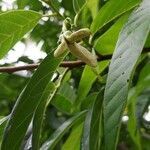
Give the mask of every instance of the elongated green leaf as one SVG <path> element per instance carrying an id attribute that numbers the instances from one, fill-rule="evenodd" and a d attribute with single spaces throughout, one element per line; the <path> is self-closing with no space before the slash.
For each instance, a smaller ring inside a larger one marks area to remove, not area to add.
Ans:
<path id="1" fill-rule="evenodd" d="M 64 56 L 56 58 L 54 58 L 53 53 L 50 53 L 44 60 L 40 65 L 28 84 L 19 97 L 17 101 L 11 114 L 11 117 L 8 122 L 5 132 L 2 144 L 2 150 L 8 150 L 11 146 L 11 150 L 15 150 L 20 148 L 21 143 L 25 135 L 27 129 L 29 125 L 35 110 L 40 102 L 41 99 L 40 99 L 47 85 L 51 79 L 53 75 L 53 74 L 59 65 L 62 60 L 63 60 Z"/>
<path id="2" fill-rule="evenodd" d="M 75 12 L 78 13 L 79 12 L 86 1 L 87 0 L 73 0 L 73 7 Z"/>
<path id="3" fill-rule="evenodd" d="M 95 102 L 94 103 L 93 107 L 91 108 L 87 114 L 84 126 L 84 131 L 82 141 L 82 150 L 99 150 L 100 148 L 100 143 L 102 142 L 98 140 L 101 140 L 102 136 L 102 121 L 101 123 L 102 117 L 102 110 L 103 96 L 103 92 L 100 92 L 97 97 Z"/>
<path id="4" fill-rule="evenodd" d="M 92 17 L 95 18 L 95 16 L 96 16 L 98 12 L 99 0 L 87 0 L 87 6 L 90 10 L 92 14 Z"/>
<path id="5" fill-rule="evenodd" d="M 83 123 L 78 124 L 80 125 L 74 127 L 72 130 L 71 135 L 70 133 L 69 137 L 65 143 L 62 148 L 62 150 L 80 150 L 80 143 L 83 127 Z"/>
<path id="6" fill-rule="evenodd" d="M 82 110 L 87 109 L 88 109 L 92 106 L 93 106 L 94 103 L 97 97 L 98 93 L 99 92 L 95 92 L 93 93 L 92 93 L 87 96 L 86 97 L 82 102 L 81 108 Z"/>
<path id="7" fill-rule="evenodd" d="M 40 143 L 40 139 L 42 127 L 44 114 L 46 109 L 46 105 L 50 96 L 55 89 L 54 83 L 50 82 L 45 89 L 42 96 L 39 104 L 35 112 L 33 122 L 33 127 L 32 131 L 33 129 L 32 140 L 32 149 L 34 150 L 38 150 L 39 148 Z"/>
<path id="8" fill-rule="evenodd" d="M 128 112 L 129 112 L 128 114 L 129 118 L 128 125 L 128 129 L 129 133 L 135 144 L 135 148 L 139 150 L 141 150 L 141 142 L 139 130 L 137 126 L 136 110 L 136 103 L 137 97 L 132 97 L 132 99 L 130 105 L 128 107 Z"/>
<path id="9" fill-rule="evenodd" d="M 79 85 L 77 95 L 77 104 L 79 101 L 79 103 L 86 97 L 92 86 L 92 85 L 96 79 L 97 77 L 97 76 L 92 70 L 89 66 L 86 66 L 82 74 L 82 75 Z M 103 61 L 99 63 L 98 66 L 99 69 L 98 70 L 99 75 L 108 65 L 109 61 Z"/>
<path id="10" fill-rule="evenodd" d="M 71 114 L 73 111 L 73 104 L 75 100 L 76 96 L 75 90 L 72 88 L 71 87 L 66 81 L 65 83 L 61 84 L 61 85 L 57 92 L 53 98 L 51 102 L 57 109 L 67 114 Z"/>
<path id="11" fill-rule="evenodd" d="M 137 85 L 132 90 L 132 96 L 130 93 L 130 96 L 128 100 L 128 112 L 129 117 L 128 126 L 128 131 L 130 135 L 136 146 L 136 149 L 142 149 L 141 140 L 139 129 L 139 120 L 143 120 L 142 119 L 137 117 L 142 117 L 143 113 L 144 107 L 147 103 L 149 101 L 149 97 L 146 93 L 145 91 L 143 94 L 142 92 L 150 86 L 150 63 L 147 63 L 144 67 L 140 73 L 139 79 Z M 138 116 L 137 116 L 137 112 L 138 112 Z M 147 92 L 148 93 L 150 92 L 149 91 Z M 139 106 L 136 105 L 138 104 Z M 140 94 L 142 93 L 142 95 Z"/>
<path id="12" fill-rule="evenodd" d="M 104 97 L 104 124 L 105 146 L 105 150 L 114 149 L 116 148 L 119 130 L 120 126 L 119 127 L 121 117 L 126 103 L 129 83 L 129 81 L 132 72 L 141 53 L 150 29 L 150 5 L 149 0 L 144 0 L 143 2 L 138 9 L 133 12 L 121 33 L 110 65 L 107 81 L 106 86 Z"/>
<path id="13" fill-rule="evenodd" d="M 41 132 L 42 128 L 43 120 L 46 109 L 46 107 L 51 101 L 55 95 L 56 92 L 59 87 L 64 76 L 67 70 L 66 68 L 60 77 L 57 82 L 57 86 L 55 86 L 53 82 L 50 82 L 47 86 L 45 90 L 43 95 L 42 96 L 39 104 L 35 112 L 33 122 L 33 126 L 32 143 L 32 149 L 34 150 L 38 150 L 40 145 Z"/>
<path id="14" fill-rule="evenodd" d="M 52 105 L 53 105 L 59 110 L 64 113 L 69 114 L 73 113 L 72 112 L 72 109 L 73 103 L 67 98 L 60 94 L 56 94 L 52 101 Z"/>
<path id="15" fill-rule="evenodd" d="M 13 10 L 15 11 L 11 11 L 5 12 L 0 14 L 0 58 L 2 58 L 16 43 L 17 42 L 28 32 L 33 28 L 34 28 L 36 24 L 37 24 L 39 20 L 42 16 L 42 15 L 36 12 L 32 11 L 18 10 Z"/>
<path id="16" fill-rule="evenodd" d="M 9 116 L 5 117 L 1 118 L 0 116 L 0 144 L 1 144 L 2 137 L 4 130 L 4 129 L 6 125 L 7 119 L 8 121 Z M 0 146 L 0 147 L 1 147 L 2 146 Z"/>
<path id="17" fill-rule="evenodd" d="M 82 111 L 84 112 L 81 112 L 68 120 L 69 121 L 64 122 L 54 133 L 50 138 L 50 139 L 43 144 L 41 148 L 41 150 L 48 150 L 48 149 L 52 150 L 54 148 L 61 138 L 66 132 L 67 131 L 76 123 L 81 120 L 85 117 L 86 111 Z"/>
<path id="18" fill-rule="evenodd" d="M 109 1 L 102 7 L 97 15 L 94 20 L 91 26 L 91 29 L 93 33 L 94 33 L 104 26 L 105 25 L 112 21 L 124 13 L 133 8 L 139 4 L 140 0 L 111 0 Z"/>
<path id="19" fill-rule="evenodd" d="M 101 36 L 97 39 L 99 40 L 96 40 L 94 47 L 95 47 L 96 51 L 103 55 L 105 55 L 112 54 L 115 48 L 119 35 L 120 32 L 123 26 L 127 20 L 129 16 L 129 14 L 126 14 L 124 15 L 119 19 L 118 20 L 112 27 Z"/>

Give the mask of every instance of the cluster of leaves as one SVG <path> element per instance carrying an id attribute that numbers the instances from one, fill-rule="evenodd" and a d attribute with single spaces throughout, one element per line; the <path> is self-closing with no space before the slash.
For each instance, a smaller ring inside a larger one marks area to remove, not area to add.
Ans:
<path id="1" fill-rule="evenodd" d="M 150 0 L 110 0 L 106 1 L 102 0 L 73 0 L 68 2 L 67 0 L 58 1 L 54 0 L 45 0 L 41 1 L 33 0 L 16 0 L 14 5 L 19 9 L 0 13 L 0 58 L 3 58 L 16 43 L 21 40 L 25 43 L 26 39 L 24 36 L 28 33 L 31 39 L 38 43 L 42 41 L 44 42 L 42 49 L 48 54 L 45 59 L 41 61 L 39 67 L 35 72 L 30 72 L 33 77 L 23 77 L 16 74 L 0 74 L 0 84 L 1 88 L 0 97 L 0 115 L 2 116 L 0 120 L 0 141 L 2 150 L 16 150 L 23 149 L 44 150 L 51 149 L 74 150 L 115 150 L 118 146 L 118 149 L 131 149 L 148 150 L 150 146 L 150 123 L 142 116 L 147 112 L 150 101 L 150 65 L 148 52 L 142 54 L 142 50 L 150 48 Z M 72 69 L 58 67 L 63 60 L 72 60 L 76 58 L 65 53 L 60 57 L 54 57 L 53 51 L 58 45 L 57 41 L 61 33 L 63 20 L 67 17 L 70 17 L 72 21 L 72 27 L 74 31 L 84 27 L 89 27 L 92 33 L 92 38 L 82 41 L 85 47 L 93 49 L 98 56 L 112 55 L 112 60 L 108 59 L 98 62 L 97 68 L 92 68 L 86 65 Z M 56 13 L 56 16 L 50 15 L 46 20 L 43 14 Z M 29 63 L 33 60 L 23 59 L 19 59 Z M 122 116 L 128 117 L 128 121 L 123 121 Z M 63 15 L 60 11 L 64 11 Z"/>

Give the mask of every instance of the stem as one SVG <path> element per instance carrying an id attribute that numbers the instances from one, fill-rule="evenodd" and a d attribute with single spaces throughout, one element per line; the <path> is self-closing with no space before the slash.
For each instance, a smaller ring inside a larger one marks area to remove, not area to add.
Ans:
<path id="1" fill-rule="evenodd" d="M 27 64 L 29 65 L 21 66 L 16 66 L 18 67 L 12 66 L 4 67 L 0 67 L 0 72 L 12 73 L 18 71 L 27 70 L 31 70 L 35 69 L 40 65 L 38 64 Z M 78 60 L 76 61 L 63 61 L 60 65 L 60 67 L 68 68 L 70 69 L 80 67 L 86 65 L 85 62 L 81 61 L 82 60 Z M 112 55 L 102 55 L 98 54 L 97 59 L 99 61 L 107 60 L 111 59 Z M 144 48 L 143 50 L 143 54 L 144 53 L 150 52 L 150 48 Z"/>

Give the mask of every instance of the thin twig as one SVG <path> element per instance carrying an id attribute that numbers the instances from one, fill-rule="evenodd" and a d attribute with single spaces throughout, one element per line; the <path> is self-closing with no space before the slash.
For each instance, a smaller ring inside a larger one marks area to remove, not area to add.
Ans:
<path id="1" fill-rule="evenodd" d="M 27 64 L 29 65 L 21 66 L 14 66 L 0 67 L 0 72 L 12 73 L 15 72 L 25 70 L 32 70 L 36 69 L 39 65 L 40 64 Z M 80 67 L 85 65 L 85 62 L 81 61 L 82 60 L 79 60 L 75 61 L 63 61 L 60 65 L 60 67 L 63 67 L 71 69 L 73 68 Z M 98 59 L 98 61 L 107 60 L 111 59 L 112 55 L 98 55 L 97 61 Z M 143 53 L 150 52 L 150 48 L 144 48 Z"/>
<path id="2" fill-rule="evenodd" d="M 15 72 L 25 70 L 32 70 L 36 69 L 39 65 L 39 63 L 37 64 L 30 64 L 22 66 L 12 66 L 0 67 L 0 72 L 12 73 Z M 63 61 L 60 65 L 60 67 L 68 68 L 70 69 L 83 66 L 85 65 L 85 62 L 81 61 L 82 60 L 78 60 L 76 61 Z M 108 55 L 104 56 L 100 57 L 99 56 L 98 61 L 101 60 L 106 60 L 111 58 L 111 55 Z"/>

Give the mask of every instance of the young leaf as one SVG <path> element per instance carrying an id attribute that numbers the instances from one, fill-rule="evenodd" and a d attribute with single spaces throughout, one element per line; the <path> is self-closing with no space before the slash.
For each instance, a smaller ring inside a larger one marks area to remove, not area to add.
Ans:
<path id="1" fill-rule="evenodd" d="M 33 28 L 34 28 L 37 23 L 38 23 L 39 19 L 41 19 L 42 15 L 38 13 L 33 11 L 18 10 L 15 10 L 6 12 L 0 14 L 0 58 L 2 58 L 19 40 L 21 40 L 22 37 Z"/>
<path id="2" fill-rule="evenodd" d="M 10 148 L 11 146 L 11 150 L 14 150 L 19 149 L 26 132 L 28 127 L 30 123 L 35 110 L 40 102 L 41 98 L 46 87 L 60 63 L 63 60 L 64 56 L 56 58 L 54 58 L 53 53 L 50 53 L 43 61 L 40 65 L 36 72 L 34 74 L 29 82 L 25 88 L 20 95 L 12 111 L 11 116 L 6 127 L 2 143 L 2 150 L 6 150 Z"/>
<path id="3" fill-rule="evenodd" d="M 130 10 L 139 4 L 140 0 L 111 0 L 107 2 L 100 10 L 92 23 L 91 28 L 92 32 L 95 33 L 99 30 L 105 25 L 112 21 L 124 13 Z"/>
<path id="4" fill-rule="evenodd" d="M 41 150 L 46 150 L 50 149 L 52 150 L 54 148 L 61 138 L 66 132 L 67 131 L 76 123 L 79 121 L 83 120 L 84 116 L 85 118 L 86 111 L 82 111 L 84 112 L 81 112 L 68 120 L 61 125 L 52 135 L 49 140 L 48 140 L 42 145 Z"/>
<path id="5" fill-rule="evenodd" d="M 118 41 L 116 47 L 109 69 L 107 81 L 104 96 L 104 120 L 105 150 L 114 149 L 116 148 L 119 131 L 120 125 L 120 120 L 126 103 L 128 91 L 129 81 L 133 70 L 145 44 L 147 36 L 148 36 L 150 28 L 150 5 L 149 0 L 144 0 L 138 9 L 133 12 L 128 21 L 124 27 L 121 33 Z"/>

